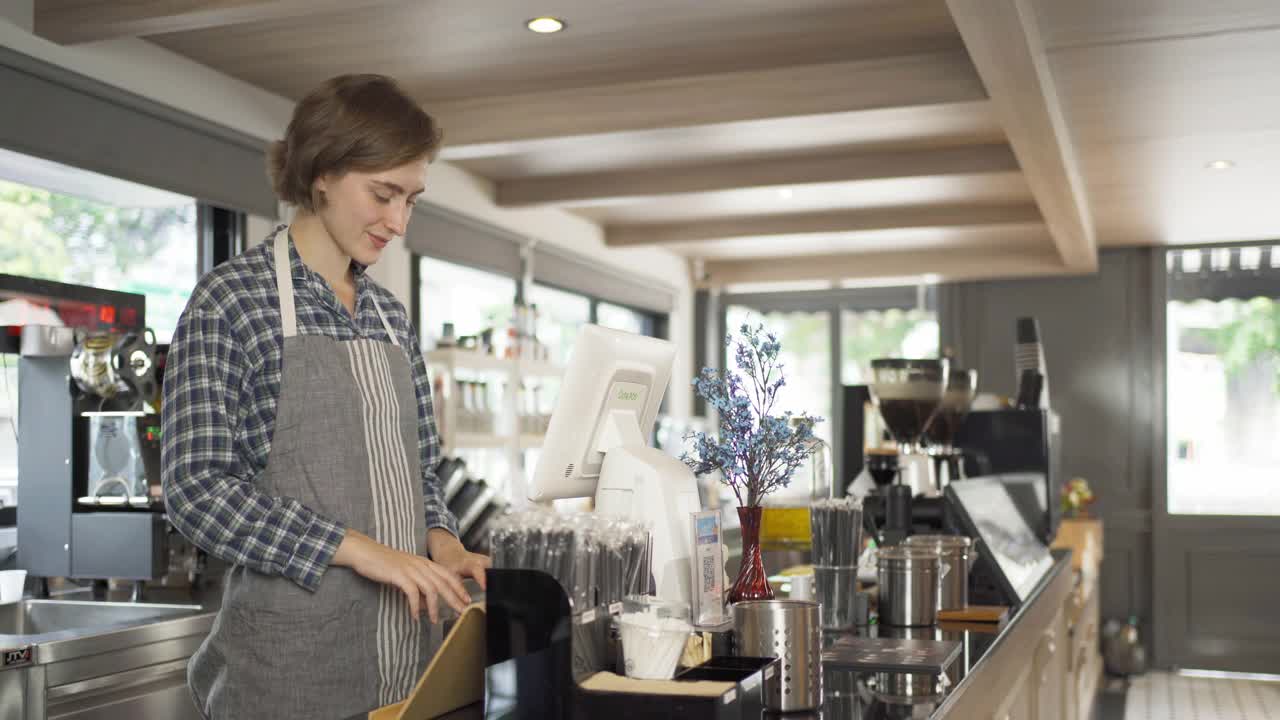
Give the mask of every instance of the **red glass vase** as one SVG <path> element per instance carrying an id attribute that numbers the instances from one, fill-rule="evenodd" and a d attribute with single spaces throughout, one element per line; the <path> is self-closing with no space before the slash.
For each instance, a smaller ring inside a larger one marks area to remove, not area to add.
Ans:
<path id="1" fill-rule="evenodd" d="M 740 520 L 743 550 L 738 576 L 731 589 L 729 597 L 730 603 L 746 600 L 767 600 L 775 597 L 766 575 L 763 564 L 760 545 L 760 532 L 762 513 L 762 507 L 738 507 L 737 511 Z"/>

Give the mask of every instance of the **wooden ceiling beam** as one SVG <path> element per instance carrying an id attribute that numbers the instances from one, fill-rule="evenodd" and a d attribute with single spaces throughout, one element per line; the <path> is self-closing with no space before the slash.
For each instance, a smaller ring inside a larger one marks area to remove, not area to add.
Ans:
<path id="1" fill-rule="evenodd" d="M 34 30 L 37 35 L 57 43 L 69 45 L 125 37 L 137 37 L 211 28 L 235 24 L 269 21 L 386 4 L 399 0 L 128 0 L 34 0 Z"/>
<path id="2" fill-rule="evenodd" d="M 1074 269 L 1089 271 L 1097 269 L 1097 244 L 1078 164 L 1058 98 L 1031 0 L 947 0 L 947 4 L 991 100 L 994 110 L 1003 127 L 1064 263 Z"/>
<path id="3" fill-rule="evenodd" d="M 606 227 L 605 239 L 608 246 L 652 245 L 749 237 L 790 236 L 825 233 L 838 233 L 937 227 L 989 227 L 1014 224 L 1038 224 L 1042 222 L 1038 209 L 1032 204 L 1001 206 L 907 206 L 861 210 L 730 217 L 679 223 L 613 225 Z"/>
<path id="4" fill-rule="evenodd" d="M 443 121 L 447 145 L 456 149 L 472 145 L 704 125 L 749 120 L 890 108 L 968 102 L 986 99 L 985 91 L 963 48 L 926 53 L 840 62 L 676 77 L 502 96 L 439 101 L 422 98 L 426 107 Z"/>
<path id="5" fill-rule="evenodd" d="M 927 277 L 932 281 L 951 282 L 995 278 L 1025 277 L 1067 274 L 1081 270 L 1066 267 L 1052 250 L 955 248 L 946 250 L 869 252 L 771 258 L 766 262 L 759 260 L 709 260 L 693 263 L 701 266 L 702 276 L 694 279 L 700 287 L 722 287 L 733 284 L 826 281 L 836 284 L 845 281 L 866 279 L 899 278 L 905 281 Z"/>
<path id="6" fill-rule="evenodd" d="M 509 207 L 548 205 L 570 206 L 607 203 L 625 199 L 752 188 L 803 185 L 807 184 L 1018 172 L 1017 160 L 1007 145 L 994 144 L 920 150 L 872 151 L 745 160 L 651 169 L 602 172 L 503 181 L 497 185 L 497 204 Z"/>

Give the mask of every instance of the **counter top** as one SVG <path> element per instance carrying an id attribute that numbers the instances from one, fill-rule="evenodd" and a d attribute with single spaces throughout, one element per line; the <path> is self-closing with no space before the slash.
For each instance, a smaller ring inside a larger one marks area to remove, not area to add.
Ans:
<path id="1" fill-rule="evenodd" d="M 1048 630 L 1060 619 L 1073 585 L 1069 554 L 1059 554 L 1024 603 L 1012 608 L 1006 622 L 999 624 L 973 624 L 912 628 L 874 627 L 862 630 L 863 635 L 947 640 L 960 643 L 962 651 L 941 680 L 925 675 L 890 673 L 872 673 L 826 668 L 824 674 L 824 702 L 821 713 L 796 713 L 786 716 L 791 720 L 813 717 L 838 718 L 931 718 L 935 720 L 993 716 L 995 705 L 1008 696 L 1016 679 L 1025 677 Z M 474 706 L 458 711 L 452 718 L 523 717 L 518 707 L 502 712 L 486 714 L 483 708 Z M 824 643 L 848 637 L 849 633 L 831 633 L 824 636 Z M 942 687 L 932 687 L 936 679 Z"/>
<path id="2" fill-rule="evenodd" d="M 969 629 L 974 625 L 915 628 L 874 627 L 858 631 L 865 636 L 904 637 L 955 641 L 961 643 L 962 651 L 939 688 L 930 687 L 934 680 L 925 676 L 826 670 L 824 677 L 824 717 L 895 718 L 899 717 L 924 718 L 978 717 L 1003 678 L 1014 676 L 1013 670 L 1027 665 L 1035 644 L 1062 605 L 1073 584 L 1069 555 L 1061 555 L 1040 581 L 1027 601 L 1016 608 L 1005 623 L 981 629 Z M 910 701 L 901 695 L 903 691 L 924 695 Z M 838 633 L 824 639 L 833 640 L 848 633 Z"/>

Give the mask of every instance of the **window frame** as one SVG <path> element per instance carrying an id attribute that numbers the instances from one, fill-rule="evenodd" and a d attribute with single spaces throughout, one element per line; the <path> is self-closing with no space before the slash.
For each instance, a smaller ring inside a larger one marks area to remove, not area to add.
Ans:
<path id="1" fill-rule="evenodd" d="M 844 384 L 842 371 L 843 333 L 842 312 L 856 312 L 921 309 L 934 312 L 939 318 L 939 347 L 942 347 L 941 314 L 938 301 L 938 286 L 933 284 L 883 287 L 851 288 L 808 291 L 742 293 L 723 293 L 712 296 L 704 313 L 695 318 L 695 337 L 705 337 L 705 325 L 710 322 L 715 323 L 715 331 L 708 343 L 714 342 L 719 352 L 709 354 L 707 359 L 717 363 L 716 370 L 729 366 L 728 348 L 724 347 L 723 340 L 729 331 L 727 324 L 727 310 L 730 305 L 747 307 L 762 314 L 772 312 L 790 312 L 827 313 L 829 330 L 829 356 L 832 417 L 827 420 L 831 425 L 833 463 L 836 479 L 844 477 L 843 456 L 843 422 L 840 411 Z M 695 395 L 694 415 L 705 415 L 708 411 L 705 400 Z"/>

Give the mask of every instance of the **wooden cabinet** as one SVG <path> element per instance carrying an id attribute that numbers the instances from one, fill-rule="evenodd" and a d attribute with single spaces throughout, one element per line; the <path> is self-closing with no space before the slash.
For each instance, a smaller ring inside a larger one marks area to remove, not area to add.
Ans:
<path id="1" fill-rule="evenodd" d="M 1100 520 L 1063 520 L 1053 547 L 1072 549 L 1073 586 L 1066 604 L 1066 667 L 1062 717 L 1066 720 L 1087 720 L 1091 717 L 1103 667 L 1099 644 L 1100 622 L 1100 605 L 1098 585 L 1099 568 L 1103 555 L 1103 526 Z"/>
<path id="2" fill-rule="evenodd" d="M 1036 694 L 1034 685 L 1033 668 L 1027 665 L 1012 685 L 1003 702 L 997 706 L 996 710 L 991 716 L 993 720 L 1035 720 L 1036 704 Z"/>
<path id="3" fill-rule="evenodd" d="M 1090 720 L 1102 673 L 1102 659 L 1099 646 L 1100 616 L 1099 593 L 1096 585 L 1077 587 L 1069 602 L 1069 608 L 1075 611 L 1069 626 L 1070 652 L 1066 692 L 1066 720 Z"/>
<path id="4" fill-rule="evenodd" d="M 1096 580 L 1082 580 L 1096 577 L 1096 573 L 1073 572 L 1065 561 L 1060 561 L 1042 593 L 1020 612 L 999 646 L 984 658 L 977 671 L 964 679 L 941 709 L 940 717 L 989 720 L 1086 720 L 1090 717 L 1101 671 L 1101 658 L 1098 647 L 1099 606 Z"/>
<path id="5" fill-rule="evenodd" d="M 1065 720 L 1067 688 L 1069 684 L 1068 671 L 1069 652 L 1066 608 L 1061 608 L 1042 635 L 1033 657 L 1032 672 L 1036 687 L 1035 720 Z"/>

